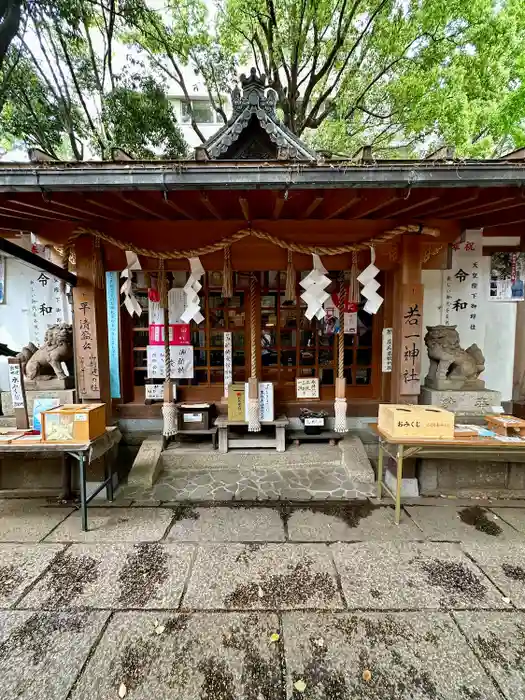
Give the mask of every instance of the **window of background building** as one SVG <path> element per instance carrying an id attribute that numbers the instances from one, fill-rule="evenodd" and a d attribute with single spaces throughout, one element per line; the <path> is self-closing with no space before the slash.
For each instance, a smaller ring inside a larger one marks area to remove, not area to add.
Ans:
<path id="1" fill-rule="evenodd" d="M 217 123 L 217 116 L 209 100 L 201 99 L 203 100 L 192 100 L 191 105 L 194 117 L 196 122 L 205 124 L 208 123 L 213 124 Z M 182 123 L 188 124 L 191 123 L 191 115 L 190 104 L 186 101 L 182 101 L 181 105 L 182 111 Z"/>

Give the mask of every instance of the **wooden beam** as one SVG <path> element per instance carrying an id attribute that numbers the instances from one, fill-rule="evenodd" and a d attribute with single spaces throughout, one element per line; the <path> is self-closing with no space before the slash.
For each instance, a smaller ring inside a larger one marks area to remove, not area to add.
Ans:
<path id="1" fill-rule="evenodd" d="M 222 216 L 214 205 L 210 200 L 207 194 L 202 193 L 200 197 L 201 202 L 205 207 L 216 219 L 221 220 Z"/>
<path id="2" fill-rule="evenodd" d="M 242 197 L 239 197 L 239 203 L 244 217 L 246 221 L 250 221 L 250 217 L 249 204 L 247 199 Z"/>
<path id="3" fill-rule="evenodd" d="M 437 208 L 425 213 L 426 216 L 434 216 L 438 218 L 441 218 L 442 213 L 446 211 L 455 209 L 465 204 L 479 200 L 479 194 L 475 194 L 444 206 Z"/>
<path id="4" fill-rule="evenodd" d="M 101 208 L 114 214 L 118 214 L 122 217 L 127 218 L 132 218 L 134 217 L 127 212 L 124 212 L 116 207 L 114 206 L 110 206 L 106 204 L 90 198 L 86 198 L 85 201 L 88 203 Z"/>
<path id="5" fill-rule="evenodd" d="M 353 196 L 344 204 L 324 218 L 328 220 L 332 219 L 347 211 L 351 207 L 360 200 L 360 196 Z"/>
<path id="6" fill-rule="evenodd" d="M 193 220 L 196 218 L 178 204 L 170 199 L 167 193 L 163 199 L 164 203 L 178 213 L 188 219 Z"/>
<path id="7" fill-rule="evenodd" d="M 506 217 L 505 211 L 498 214 L 487 213 L 480 218 L 479 216 L 461 219 L 462 225 L 468 228 L 476 228 L 496 226 L 500 224 L 503 225 L 509 225 L 521 223 L 525 221 L 525 201 L 523 204 L 524 209 L 509 215 Z"/>
<path id="8" fill-rule="evenodd" d="M 60 220 L 69 220 L 73 219 L 77 220 L 86 221 L 85 217 L 74 216 L 74 217 L 63 212 L 58 211 L 51 209 L 47 207 L 43 207 L 35 205 L 14 199 L 10 199 L 6 202 L 29 209 L 43 212 L 49 214 L 53 215 L 57 215 L 65 218 Z M 31 211 L 29 215 L 33 215 Z"/>
<path id="9" fill-rule="evenodd" d="M 299 218 L 305 219 L 309 218 L 314 211 L 321 205 L 324 200 L 324 196 L 319 196 L 312 200 L 312 201 L 309 205 L 304 213 Z"/>
<path id="10" fill-rule="evenodd" d="M 508 211 L 516 208 L 525 206 L 525 199 L 516 202 L 515 198 L 506 198 L 497 202 L 491 203 L 469 210 L 461 212 L 461 219 L 467 219 L 476 218 L 480 216 L 486 216 L 491 215 L 499 211 Z M 497 203 L 500 206 L 493 206 Z"/>
<path id="11" fill-rule="evenodd" d="M 441 197 L 436 196 L 434 197 L 430 197 L 411 204 L 398 210 L 393 210 L 388 216 L 396 217 L 402 214 L 412 211 L 417 208 L 425 206 L 439 200 Z"/>
<path id="12" fill-rule="evenodd" d="M 158 213 L 141 203 L 134 200 L 135 199 L 128 198 L 122 193 L 118 193 L 119 198 L 124 202 L 149 215 L 162 220 L 168 220 L 168 217 Z"/>
<path id="13" fill-rule="evenodd" d="M 0 206 L 0 212 L 11 212 L 11 216 L 10 214 L 5 214 L 3 215 L 12 218 L 25 219 L 29 221 L 35 218 L 49 220 L 56 220 L 65 221 L 62 219 L 58 219 L 50 215 L 46 216 L 39 214 L 30 213 L 26 211 L 21 211 L 12 207 L 8 207 Z M 12 214 L 17 214 L 16 218 Z"/>
<path id="14" fill-rule="evenodd" d="M 275 219 L 279 219 L 282 210 L 286 201 L 283 196 L 277 195 L 275 199 L 273 214 L 273 218 Z"/>
<path id="15" fill-rule="evenodd" d="M 88 215 L 88 217 L 94 217 L 106 220 L 113 221 L 119 220 L 115 217 L 111 217 L 101 214 L 91 211 L 93 210 L 86 209 L 79 207 L 70 205 L 57 200 L 53 198 L 52 204 L 72 211 L 76 211 Z"/>
<path id="16" fill-rule="evenodd" d="M 365 200 L 363 204 L 363 207 L 352 213 L 351 213 L 349 218 L 356 219 L 363 218 L 380 210 L 400 200 L 400 193 L 395 195 L 387 198 L 373 204 L 370 207 Z M 374 202 L 374 199 L 369 200 Z"/>
<path id="17" fill-rule="evenodd" d="M 45 272 L 63 281 L 73 287 L 77 284 L 77 276 L 69 272 L 49 261 L 4 238 L 0 238 L 0 251 L 8 255 L 15 257 L 29 265 Z"/>

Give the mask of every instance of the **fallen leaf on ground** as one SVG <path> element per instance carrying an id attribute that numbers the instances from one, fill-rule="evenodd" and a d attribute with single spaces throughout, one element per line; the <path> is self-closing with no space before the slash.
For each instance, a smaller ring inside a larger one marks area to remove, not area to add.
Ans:
<path id="1" fill-rule="evenodd" d="M 509 597 L 503 596 L 502 597 L 502 601 L 507 604 L 510 604 L 511 601 Z"/>
<path id="2" fill-rule="evenodd" d="M 363 672 L 363 679 L 365 682 L 369 682 L 371 680 L 372 676 L 371 672 L 367 669 L 366 668 Z"/>
<path id="3" fill-rule="evenodd" d="M 161 625 L 160 625 L 155 628 L 155 630 L 156 634 L 160 635 L 161 634 L 165 631 L 165 626 Z"/>
<path id="4" fill-rule="evenodd" d="M 258 590 L 258 596 L 259 598 L 263 598 L 264 596 L 264 592 L 263 590 L 259 585 Z"/>
<path id="5" fill-rule="evenodd" d="M 121 699 L 125 697 L 127 693 L 127 689 L 124 683 L 121 683 L 121 684 L 118 691 L 118 695 Z"/>
<path id="6" fill-rule="evenodd" d="M 499 519 L 497 515 L 493 515 L 493 520 L 497 520 Z"/>
<path id="7" fill-rule="evenodd" d="M 270 641 L 272 642 L 276 642 L 279 641 L 280 637 L 281 636 L 277 633 L 273 633 L 270 637 Z"/>
<path id="8" fill-rule="evenodd" d="M 294 685 L 294 687 L 298 692 L 303 693 L 306 689 L 306 683 L 302 680 L 298 680 Z"/>
<path id="9" fill-rule="evenodd" d="M 323 638 L 319 638 L 315 640 L 314 639 L 314 643 L 319 647 L 323 647 L 324 646 L 324 642 Z"/>

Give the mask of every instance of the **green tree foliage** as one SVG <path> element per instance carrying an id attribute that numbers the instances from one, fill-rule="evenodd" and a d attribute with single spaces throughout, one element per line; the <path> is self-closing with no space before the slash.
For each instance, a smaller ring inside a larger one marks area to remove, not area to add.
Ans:
<path id="1" fill-rule="evenodd" d="M 428 149 L 441 144 L 454 145 L 463 155 L 485 155 L 525 143 L 523 84 L 525 76 L 525 3 L 521 0 L 226 0 L 218 18 L 222 45 L 265 72 L 277 93 L 285 124 L 297 134 L 310 134 L 317 146 L 345 153 L 366 143 L 388 152 L 395 145 L 403 145 L 406 153 L 417 146 Z"/>
<path id="2" fill-rule="evenodd" d="M 118 34 L 125 25 L 125 18 L 116 0 L 105 2 L 87 0 L 41 0 L 27 7 L 26 25 L 8 59 L 11 63 L 9 80 L 5 92 L 0 136 L 5 140 L 9 136 L 12 142 L 38 146 L 55 156 L 64 152 L 64 139 L 70 156 L 79 160 L 94 154 L 104 158 L 110 158 L 112 148 L 122 148 L 135 157 L 157 157 L 174 158 L 186 155 L 186 145 L 177 125 L 173 108 L 165 94 L 163 81 L 142 75 L 131 76 L 129 70 L 114 71 L 114 55 L 116 50 L 126 50 L 117 41 Z M 138 65 L 132 65 L 135 71 L 144 72 Z"/>

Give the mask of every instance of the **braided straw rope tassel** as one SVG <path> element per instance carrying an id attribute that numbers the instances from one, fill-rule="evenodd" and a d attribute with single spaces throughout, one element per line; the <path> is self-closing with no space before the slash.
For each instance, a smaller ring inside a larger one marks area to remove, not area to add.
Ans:
<path id="1" fill-rule="evenodd" d="M 350 272 L 349 289 L 348 302 L 358 304 L 360 299 L 360 291 L 358 279 L 357 279 L 359 274 L 358 267 L 358 254 L 354 251 L 352 254 L 352 264 Z"/>
<path id="2" fill-rule="evenodd" d="M 334 413 L 335 417 L 334 426 L 335 431 L 339 433 L 347 433 L 346 416 L 347 409 L 346 390 L 346 382 L 344 376 L 344 329 L 345 285 L 344 272 L 340 272 L 339 279 L 339 321 L 338 344 L 338 376 L 336 380 L 336 387 L 334 409 Z"/>
<path id="3" fill-rule="evenodd" d="M 296 274 L 295 270 L 293 266 L 293 254 L 291 250 L 287 250 L 287 270 L 286 275 L 285 302 L 295 302 L 296 298 Z"/>
<path id="4" fill-rule="evenodd" d="M 231 246 L 224 247 L 224 256 L 223 279 L 223 286 L 222 290 L 223 298 L 230 299 L 233 295 L 233 275 L 231 263 Z"/>
<path id="5" fill-rule="evenodd" d="M 249 380 L 248 405 L 248 432 L 260 432 L 261 428 L 260 419 L 259 392 L 257 376 L 257 344 L 256 321 L 256 305 L 255 301 L 256 281 L 256 276 L 252 273 L 250 280 L 250 323 L 251 331 L 250 335 L 251 367 L 251 376 Z"/>
<path id="6" fill-rule="evenodd" d="M 166 304 L 164 311 L 164 342 L 165 364 L 164 401 L 162 406 L 163 426 L 163 437 L 168 438 L 174 436 L 177 432 L 177 411 L 175 403 L 173 403 L 171 395 L 171 370 L 169 336 L 169 311 Z"/>

